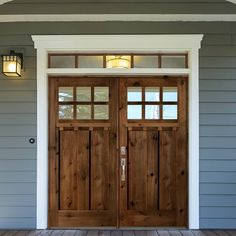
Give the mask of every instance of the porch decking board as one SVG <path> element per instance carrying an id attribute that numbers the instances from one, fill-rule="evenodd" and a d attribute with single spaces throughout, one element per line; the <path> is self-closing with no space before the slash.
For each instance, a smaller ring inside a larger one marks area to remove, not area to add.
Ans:
<path id="1" fill-rule="evenodd" d="M 126 230 L 124 231 L 123 232 L 123 236 L 135 236 L 135 235 L 134 231 L 130 230 Z"/>
<path id="2" fill-rule="evenodd" d="M 236 236 L 236 230 L 121 230 L 123 229 L 117 230 L 98 230 L 95 229 L 91 230 L 34 230 L 28 231 L 18 230 L 20 231 L 14 230 L 15 231 L 1 230 L 0 232 L 0 236 Z"/>
<path id="3" fill-rule="evenodd" d="M 86 236 L 87 235 L 87 231 L 85 230 L 76 230 L 75 235 L 76 236 Z"/>
<path id="4" fill-rule="evenodd" d="M 225 232 L 227 232 L 232 236 L 236 236 L 236 230 L 228 230 Z"/>

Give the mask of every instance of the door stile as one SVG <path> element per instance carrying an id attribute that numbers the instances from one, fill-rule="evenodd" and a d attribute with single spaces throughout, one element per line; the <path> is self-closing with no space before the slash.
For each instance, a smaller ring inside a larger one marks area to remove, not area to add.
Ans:
<path id="1" fill-rule="evenodd" d="M 176 160 L 177 158 L 176 165 L 176 201 L 178 202 L 177 206 L 177 225 L 182 226 L 186 226 L 188 221 L 188 194 L 187 196 L 188 190 L 188 150 L 188 130 L 187 128 L 188 120 L 187 116 L 188 112 L 188 83 L 187 78 L 180 78 L 178 85 L 179 93 L 179 127 L 176 133 L 177 137 L 176 138 L 176 154 L 177 152 Z"/>
<path id="2" fill-rule="evenodd" d="M 119 201 L 120 206 L 119 213 L 119 226 L 120 224 L 120 219 L 121 221 L 124 217 L 125 211 L 125 206 L 127 206 L 127 194 L 126 194 L 128 190 L 127 187 L 127 179 L 128 173 L 127 168 L 128 164 L 127 155 L 127 132 L 126 121 L 127 113 L 126 109 L 127 105 L 127 97 L 125 80 L 124 78 L 120 78 L 119 83 L 119 148 L 118 152 L 119 160 L 119 183 L 119 191 L 120 197 Z M 121 162 L 122 158 L 126 162 L 125 169 L 122 170 L 121 166 Z M 125 147 L 126 153 L 121 156 L 121 147 Z M 121 174 L 122 175 L 125 174 L 126 178 L 122 182 L 121 178 Z M 125 173 L 120 173 L 123 171 Z"/>
<path id="3" fill-rule="evenodd" d="M 58 131 L 56 127 L 56 117 L 55 112 L 50 112 L 50 110 L 49 109 L 50 114 L 49 125 L 49 148 L 48 146 L 49 152 L 49 168 L 48 166 L 49 174 L 49 190 L 48 188 L 49 194 L 49 209 L 53 209 L 50 212 L 48 209 L 49 221 L 49 225 L 58 223 L 58 218 L 57 211 L 59 207 L 59 201 L 54 199 L 58 199 L 58 180 L 59 182 L 57 175 L 58 171 L 59 147 L 58 149 L 59 136 Z M 56 92 L 57 90 L 55 81 L 49 80 L 49 105 L 50 103 L 53 108 L 56 108 L 57 94 Z"/>

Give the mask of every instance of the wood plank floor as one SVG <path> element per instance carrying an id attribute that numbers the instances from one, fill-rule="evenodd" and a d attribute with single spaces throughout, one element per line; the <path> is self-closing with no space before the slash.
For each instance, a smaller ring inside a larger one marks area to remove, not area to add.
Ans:
<path id="1" fill-rule="evenodd" d="M 0 236 L 236 236 L 236 230 L 27 230 L 0 230 Z"/>

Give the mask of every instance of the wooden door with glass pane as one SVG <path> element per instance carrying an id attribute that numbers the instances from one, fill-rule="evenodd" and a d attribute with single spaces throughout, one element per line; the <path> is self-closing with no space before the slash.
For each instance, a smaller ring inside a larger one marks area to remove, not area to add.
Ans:
<path id="1" fill-rule="evenodd" d="M 82 226 L 86 227 L 99 226 L 116 226 L 117 222 L 117 94 L 116 81 L 112 78 L 49 78 L 49 187 L 49 227 L 77 227 Z"/>
<path id="2" fill-rule="evenodd" d="M 164 77 L 158 78 L 145 78 L 121 78 L 119 82 L 119 94 L 121 94 L 119 103 L 120 151 L 120 226 L 132 226 L 157 227 L 172 226 L 187 227 L 187 135 L 187 78 Z"/>

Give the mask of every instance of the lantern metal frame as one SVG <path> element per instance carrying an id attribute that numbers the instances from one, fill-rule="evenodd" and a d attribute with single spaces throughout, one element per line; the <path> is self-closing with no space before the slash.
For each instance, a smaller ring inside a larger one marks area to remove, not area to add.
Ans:
<path id="1" fill-rule="evenodd" d="M 1 55 L 2 59 L 2 74 L 3 74 L 8 77 L 21 77 L 21 72 L 23 68 L 23 53 L 19 53 L 14 51 L 15 50 L 10 50 L 10 53 L 8 54 Z M 15 71 L 5 71 L 4 68 L 4 63 L 8 63 L 6 62 L 11 62 L 16 64 L 15 67 Z M 18 66 L 17 67 L 18 63 L 20 66 L 20 72 L 17 70 Z"/>

